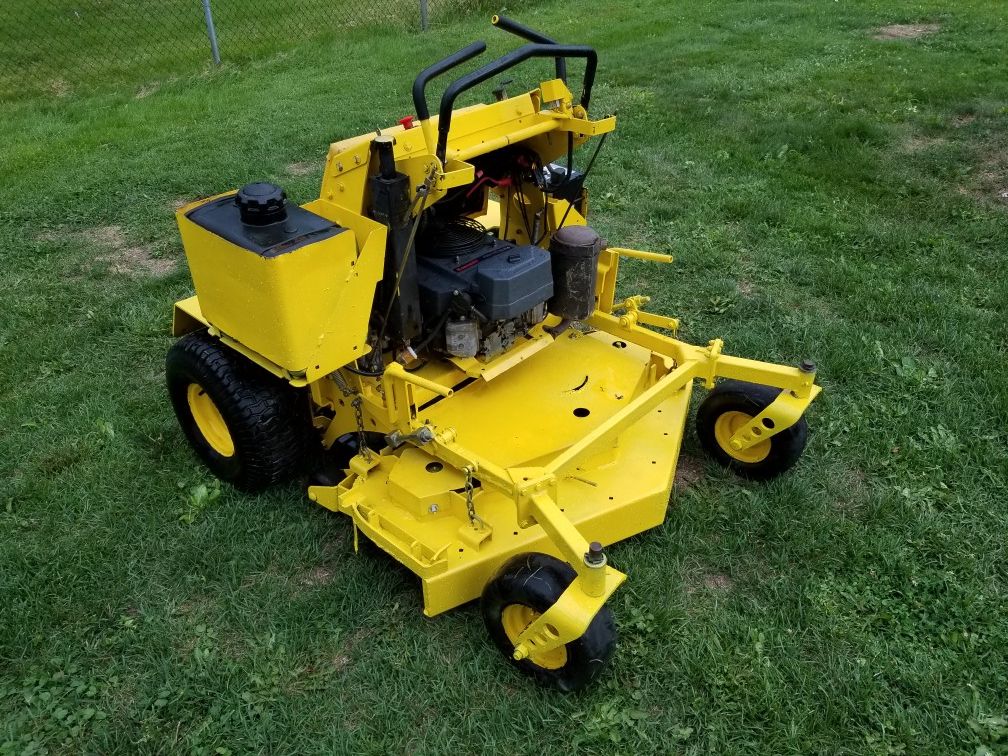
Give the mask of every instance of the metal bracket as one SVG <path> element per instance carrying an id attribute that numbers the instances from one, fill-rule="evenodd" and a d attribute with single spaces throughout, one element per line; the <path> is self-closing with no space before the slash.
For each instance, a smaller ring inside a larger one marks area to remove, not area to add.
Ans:
<path id="1" fill-rule="evenodd" d="M 624 574 L 604 564 L 590 569 L 598 573 L 599 593 L 592 596 L 588 590 L 588 579 L 581 576 L 575 579 L 554 604 L 534 621 L 521 633 L 515 646 L 513 657 L 517 660 L 524 659 L 532 653 L 545 652 L 570 642 L 584 634 L 592 620 L 605 603 L 626 578 Z"/>
<path id="2" fill-rule="evenodd" d="M 709 342 L 708 348 L 705 350 L 709 360 L 707 367 L 707 374 L 705 377 L 705 386 L 708 390 L 714 387 L 714 379 L 717 374 L 717 362 L 721 355 L 723 347 L 723 340 L 719 339 L 714 339 Z"/>
<path id="3" fill-rule="evenodd" d="M 729 446 L 736 451 L 742 451 L 766 440 L 794 425 L 801 417 L 812 401 L 813 394 L 809 393 L 803 397 L 797 396 L 795 392 L 782 390 L 778 397 L 750 422 L 738 430 L 728 441 Z"/>
<path id="4" fill-rule="evenodd" d="M 420 447 L 435 439 L 435 435 L 430 426 L 424 425 L 410 433 L 405 434 L 398 430 L 396 430 L 386 436 L 386 441 L 393 449 L 397 449 L 405 443 L 411 443 L 416 446 Z"/>
<path id="5" fill-rule="evenodd" d="M 659 315 L 641 310 L 642 306 L 650 303 L 650 297 L 642 295 L 637 295 L 626 298 L 622 302 L 612 305 L 612 312 L 621 310 L 626 313 L 619 317 L 619 324 L 625 328 L 633 328 L 640 324 L 653 326 L 672 331 L 677 333 L 680 323 L 678 319 Z"/>
<path id="6" fill-rule="evenodd" d="M 520 527 L 530 527 L 536 520 L 532 499 L 537 496 L 545 496 L 555 501 L 557 494 L 557 486 L 558 482 L 556 476 L 539 467 L 529 467 L 525 468 L 508 468 L 507 472 L 512 480 L 515 500 L 517 509 L 517 519 Z"/>

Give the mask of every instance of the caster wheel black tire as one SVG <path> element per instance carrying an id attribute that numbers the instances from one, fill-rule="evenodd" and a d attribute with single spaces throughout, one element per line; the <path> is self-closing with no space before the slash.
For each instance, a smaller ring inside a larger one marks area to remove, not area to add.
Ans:
<path id="1" fill-rule="evenodd" d="M 257 491 L 301 473 L 305 461 L 320 445 L 312 427 L 307 397 L 203 331 L 182 336 L 169 350 L 166 359 L 166 378 L 168 393 L 183 433 L 196 454 L 218 478 L 246 491 Z"/>
<path id="2" fill-rule="evenodd" d="M 730 448 L 728 441 L 735 432 L 758 415 L 777 398 L 781 389 L 734 380 L 726 380 L 717 384 L 700 405 L 696 418 L 696 431 L 704 451 L 720 464 L 744 478 L 761 481 L 769 480 L 785 472 L 795 464 L 804 450 L 808 436 L 808 424 L 803 416 L 792 426 L 741 452 Z"/>
<path id="3" fill-rule="evenodd" d="M 531 553 L 515 557 L 507 562 L 485 588 L 482 595 L 481 608 L 484 621 L 493 642 L 510 663 L 539 682 L 569 692 L 584 688 L 603 668 L 614 652 L 617 638 L 615 624 L 610 608 L 603 606 L 582 636 L 555 650 L 538 654 L 534 653 L 524 660 L 515 661 L 513 654 L 517 637 L 533 621 L 552 606 L 576 577 L 576 572 L 571 566 L 551 556 L 539 553 Z"/>
<path id="4" fill-rule="evenodd" d="M 332 486 L 338 485 L 346 476 L 346 472 L 352 458 L 360 452 L 359 436 L 356 431 L 339 436 L 328 451 L 323 449 L 318 462 L 309 478 L 309 485 Z M 378 453 L 387 445 L 384 434 L 373 432 L 365 432 L 365 443 L 373 452 Z"/>

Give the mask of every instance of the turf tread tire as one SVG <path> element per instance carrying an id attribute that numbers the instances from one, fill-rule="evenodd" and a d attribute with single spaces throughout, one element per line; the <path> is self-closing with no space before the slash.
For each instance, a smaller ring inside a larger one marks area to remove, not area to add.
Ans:
<path id="1" fill-rule="evenodd" d="M 259 367 L 204 331 L 187 334 L 173 344 L 166 357 L 166 381 L 171 402 L 184 434 L 193 450 L 216 476 L 242 490 L 258 491 L 293 477 L 302 471 L 306 460 L 313 450 L 311 421 L 306 397 L 288 384 Z M 207 443 L 195 422 L 187 400 L 188 385 L 197 382 L 210 397 L 221 413 L 235 446 L 235 453 L 229 457 L 222 456 Z"/>
<path id="2" fill-rule="evenodd" d="M 503 627 L 502 614 L 505 607 L 516 603 L 525 605 L 543 613 L 552 606 L 576 577 L 576 572 L 570 565 L 554 557 L 539 553 L 529 553 L 514 557 L 503 565 L 496 575 L 485 587 L 481 601 L 481 612 L 489 634 L 495 645 L 514 667 L 542 684 L 559 688 L 562 692 L 572 692 L 586 687 L 605 666 L 614 653 L 617 637 L 615 622 L 609 606 L 602 606 L 583 635 L 567 644 L 567 664 L 556 670 L 540 667 L 528 659 L 517 661 L 512 656 L 514 647 Z"/>
<path id="3" fill-rule="evenodd" d="M 808 440 L 808 426 L 804 415 L 793 425 L 770 437 L 770 453 L 764 460 L 754 463 L 740 461 L 728 454 L 717 441 L 714 429 L 717 418 L 727 411 L 740 411 L 755 417 L 777 398 L 781 390 L 768 386 L 735 380 L 725 380 L 718 383 L 703 401 L 698 409 L 695 424 L 697 435 L 703 449 L 712 459 L 741 477 L 757 481 L 766 481 L 778 476 L 793 467 L 803 452 Z"/>

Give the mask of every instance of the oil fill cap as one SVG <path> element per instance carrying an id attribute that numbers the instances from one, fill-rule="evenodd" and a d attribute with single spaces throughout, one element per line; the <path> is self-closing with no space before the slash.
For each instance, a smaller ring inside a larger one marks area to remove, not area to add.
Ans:
<path id="1" fill-rule="evenodd" d="M 241 221 L 246 224 L 259 226 L 271 224 L 285 220 L 287 216 L 286 207 L 286 194 L 282 188 L 270 183 L 258 182 L 247 184 L 240 189 L 235 198 L 235 203 L 239 210 Z"/>

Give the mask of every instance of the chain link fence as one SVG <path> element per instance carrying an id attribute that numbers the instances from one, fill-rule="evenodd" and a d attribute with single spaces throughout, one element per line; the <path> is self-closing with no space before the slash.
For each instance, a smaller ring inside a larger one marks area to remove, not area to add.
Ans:
<path id="1" fill-rule="evenodd" d="M 335 35 L 350 29 L 388 26 L 414 32 L 473 12 L 497 9 L 500 0 L 238 0 L 0 0 L 0 82 L 3 90 L 18 91 L 18 81 L 44 79 L 55 89 L 63 82 L 93 81 L 143 73 L 192 72 L 214 61 L 208 25 L 208 8 L 221 61 L 243 62 L 307 39 Z"/>

